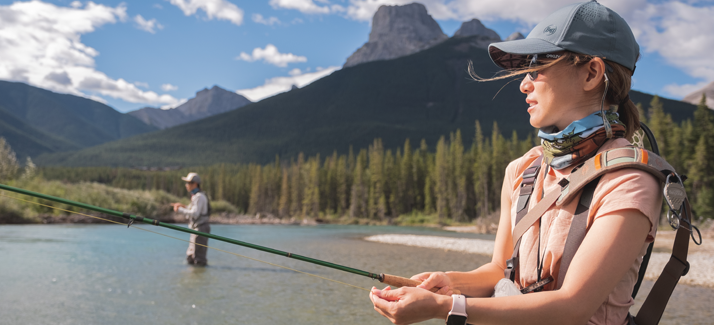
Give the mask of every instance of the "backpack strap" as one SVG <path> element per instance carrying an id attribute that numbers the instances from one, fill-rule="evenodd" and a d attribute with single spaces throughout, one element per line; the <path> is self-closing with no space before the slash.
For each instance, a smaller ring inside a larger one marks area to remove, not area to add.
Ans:
<path id="1" fill-rule="evenodd" d="M 522 179 L 520 187 L 520 191 L 516 209 L 517 214 L 515 224 L 518 225 L 528 212 L 528 204 L 531 196 L 534 191 L 536 180 L 541 168 L 541 166 L 543 159 L 543 154 L 536 159 L 532 163 L 523 173 L 521 177 Z M 514 251 L 511 259 L 507 260 L 507 267 L 504 273 L 505 277 L 513 281 L 515 280 L 515 271 L 518 267 L 518 249 L 520 245 L 520 236 L 517 238 L 514 237 Z"/>
<path id="2" fill-rule="evenodd" d="M 560 289 L 570 264 L 585 236 L 587 231 L 587 223 L 590 207 L 594 194 L 594 192 L 599 182 L 600 178 L 596 178 L 595 180 L 589 183 L 583 188 L 581 196 L 572 221 L 564 247 L 563 255 L 562 256 L 557 280 L 555 290 Z"/>
<path id="3" fill-rule="evenodd" d="M 688 273 L 690 265 L 687 260 L 689 241 L 690 236 L 692 236 L 692 228 L 696 229 L 691 223 L 691 208 L 689 200 L 686 197 L 684 200 L 681 219 L 686 225 L 680 226 L 677 231 L 670 259 L 659 277 L 656 281 L 635 318 L 635 323 L 639 325 L 649 325 L 658 324 L 661 318 L 670 297 L 679 279 Z M 699 245 L 701 242 L 701 235 L 700 240 Z"/>
<path id="4" fill-rule="evenodd" d="M 651 174 L 657 178 L 663 183 L 666 181 L 666 176 L 674 172 L 674 168 L 662 158 L 655 154 L 644 149 L 635 147 L 623 147 L 604 151 L 587 160 L 582 166 L 568 176 L 568 182 L 563 189 L 560 197 L 556 203 L 559 207 L 570 202 L 582 188 L 605 173 L 626 168 L 634 168 L 642 170 Z"/>

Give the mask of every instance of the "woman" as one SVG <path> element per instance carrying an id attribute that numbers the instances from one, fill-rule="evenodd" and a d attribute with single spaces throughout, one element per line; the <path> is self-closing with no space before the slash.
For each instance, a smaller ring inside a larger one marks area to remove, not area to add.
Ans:
<path id="1" fill-rule="evenodd" d="M 544 195 L 560 189 L 559 180 L 568 176 L 573 168 L 599 152 L 630 145 L 627 140 L 639 127 L 637 108 L 629 99 L 630 82 L 639 53 L 639 48 L 629 27 L 619 15 L 594 1 L 570 5 L 558 10 L 536 26 L 526 39 L 492 44 L 489 49 L 492 60 L 507 71 L 506 77 L 524 75 L 520 87 L 526 98 L 531 125 L 540 129 L 542 144 L 508 165 L 502 189 L 501 214 L 492 262 L 469 272 L 429 272 L 416 275 L 412 278 L 424 282 L 416 288 L 372 289 L 370 297 L 377 311 L 398 325 L 465 313 L 466 317 L 449 317 L 447 324 L 580 324 L 627 324 L 629 307 L 634 303 L 630 297 L 647 244 L 653 241 L 661 205 L 660 184 L 651 174 L 633 169 L 625 169 L 605 174 L 595 188 L 587 220 L 587 234 L 575 254 L 559 289 L 555 291 L 563 248 L 579 199 L 560 207 L 552 206 L 520 237 L 520 260 L 515 279 L 518 290 L 550 277 L 555 280 L 528 294 L 491 298 L 496 284 L 503 279 L 507 261 L 514 251 L 512 235 L 523 172 L 540 156 L 544 157 L 528 207 L 533 208 Z M 450 295 L 455 289 L 470 299 Z M 435 294 L 425 289 L 442 288 Z M 460 303 L 466 307 L 458 311 Z"/>

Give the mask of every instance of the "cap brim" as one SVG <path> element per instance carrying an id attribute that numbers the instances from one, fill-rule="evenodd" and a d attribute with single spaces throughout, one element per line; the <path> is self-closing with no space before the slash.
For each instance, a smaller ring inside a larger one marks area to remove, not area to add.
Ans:
<path id="1" fill-rule="evenodd" d="M 520 68 L 524 66 L 527 55 L 549 53 L 565 50 L 547 41 L 537 38 L 523 39 L 490 44 L 488 49 L 490 57 L 495 64 L 504 69 L 509 69 Z"/>
<path id="2" fill-rule="evenodd" d="M 181 177 L 182 180 L 186 182 L 191 182 L 191 180 L 185 177 Z"/>

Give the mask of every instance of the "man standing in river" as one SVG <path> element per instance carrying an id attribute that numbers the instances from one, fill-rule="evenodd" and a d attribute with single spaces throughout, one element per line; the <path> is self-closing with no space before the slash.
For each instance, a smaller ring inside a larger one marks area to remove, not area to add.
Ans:
<path id="1" fill-rule="evenodd" d="M 187 206 L 180 203 L 172 203 L 174 211 L 185 215 L 190 229 L 206 233 L 210 233 L 209 217 L 211 212 L 210 202 L 204 192 L 200 189 L 201 180 L 198 174 L 192 172 L 181 179 L 186 182 L 185 186 L 187 191 L 191 194 L 191 203 Z M 187 252 L 187 263 L 190 265 L 203 266 L 207 266 L 207 258 L 206 258 L 208 238 L 192 234 L 190 236 L 190 243 Z"/>

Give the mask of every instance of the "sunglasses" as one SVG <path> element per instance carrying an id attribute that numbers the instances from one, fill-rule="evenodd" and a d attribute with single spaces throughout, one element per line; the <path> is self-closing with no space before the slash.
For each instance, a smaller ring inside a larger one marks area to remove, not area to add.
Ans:
<path id="1" fill-rule="evenodd" d="M 529 61 L 528 69 L 534 69 L 540 65 L 544 65 L 549 63 L 561 57 L 561 54 L 551 53 L 545 54 L 540 54 L 540 60 L 539 58 L 539 54 L 533 54 Z M 537 78 L 539 74 L 538 70 L 526 73 L 530 80 L 533 81 Z M 605 61 L 605 68 L 608 73 L 613 73 L 613 68 Z M 605 77 L 607 78 L 607 74 Z M 542 58 L 545 57 L 545 59 Z M 525 60 L 528 61 L 528 59 Z"/>
<path id="2" fill-rule="evenodd" d="M 539 60 L 539 54 L 535 54 L 531 57 L 530 62 L 527 69 L 533 69 L 540 65 L 546 64 L 551 62 L 556 59 L 560 58 L 561 54 L 555 54 L 549 53 L 547 54 L 541 54 L 541 59 L 545 56 L 545 60 Z M 527 77 L 528 76 L 532 82 L 538 77 L 540 71 L 531 71 L 527 73 Z"/>

